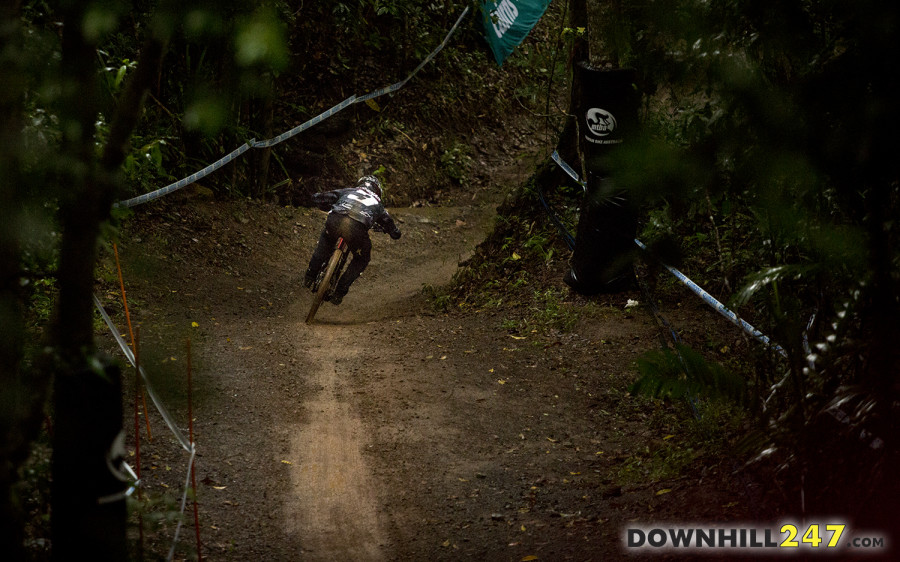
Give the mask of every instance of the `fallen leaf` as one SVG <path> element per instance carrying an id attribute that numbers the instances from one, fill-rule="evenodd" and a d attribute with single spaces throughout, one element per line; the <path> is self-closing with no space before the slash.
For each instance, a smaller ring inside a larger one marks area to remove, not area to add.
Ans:
<path id="1" fill-rule="evenodd" d="M 510 335 L 511 338 L 518 340 L 522 340 L 527 339 L 526 337 L 522 336 L 520 336 Z"/>
<path id="2" fill-rule="evenodd" d="M 195 328 L 199 327 L 199 324 L 197 322 L 193 322 L 192 321 L 191 326 Z"/>
<path id="3" fill-rule="evenodd" d="M 282 460 L 281 463 L 289 465 L 290 465 L 294 464 L 290 461 L 286 460 Z"/>
<path id="4" fill-rule="evenodd" d="M 496 382 L 499 382 L 497 383 L 502 385 L 506 384 L 506 381 L 502 379 L 501 379 Z"/>
<path id="5" fill-rule="evenodd" d="M 223 490 L 227 488 L 227 486 L 213 486 L 214 489 L 219 490 Z"/>
<path id="6" fill-rule="evenodd" d="M 370 98 L 365 100 L 366 105 L 367 105 L 372 109 L 377 112 L 380 112 L 380 108 L 376 101 L 375 100 Z"/>
<path id="7" fill-rule="evenodd" d="M 449 539 L 442 543 L 443 548 L 444 547 L 449 547 L 451 543 L 451 542 Z"/>
<path id="8" fill-rule="evenodd" d="M 515 262 L 516 261 L 521 259 L 521 257 L 518 253 L 514 252 L 512 254 L 512 258 Z"/>
<path id="9" fill-rule="evenodd" d="M 534 555 L 530 555 L 523 557 L 521 560 L 521 562 L 525 562 L 529 561 L 538 560 L 538 556 Z"/>
<path id="10" fill-rule="evenodd" d="M 657 491 L 655 495 L 659 496 L 662 495 L 669 493 L 673 490 L 670 489 L 662 489 L 658 491 Z"/>

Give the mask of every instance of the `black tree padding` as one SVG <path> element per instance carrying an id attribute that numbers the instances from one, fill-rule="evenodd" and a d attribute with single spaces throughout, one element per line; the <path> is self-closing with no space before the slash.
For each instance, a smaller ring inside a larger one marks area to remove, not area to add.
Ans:
<path id="1" fill-rule="evenodd" d="M 610 158 L 612 153 L 637 135 L 639 126 L 638 114 L 640 95 L 636 85 L 636 71 L 632 69 L 596 69 L 583 62 L 576 65 L 574 88 L 578 90 L 579 107 L 576 112 L 579 148 L 584 163 L 587 191 L 579 220 L 570 271 L 564 277 L 565 282 L 577 292 L 588 295 L 621 291 L 633 284 L 632 256 L 635 250 L 634 240 L 637 228 L 637 214 L 633 200 L 622 190 L 616 188 L 611 172 Z"/>
<path id="2" fill-rule="evenodd" d="M 53 478 L 51 492 L 53 499 L 53 559 L 61 560 L 77 553 L 93 560 L 116 561 L 128 559 L 126 536 L 127 513 L 124 492 L 128 486 L 122 479 L 124 456 L 124 437 L 121 433 L 123 416 L 121 374 L 117 365 L 109 363 L 101 367 L 85 369 L 79 372 L 61 374 L 55 378 L 55 393 L 68 396 L 68 400 L 56 402 L 55 419 L 67 421 L 54 425 L 52 468 Z"/>

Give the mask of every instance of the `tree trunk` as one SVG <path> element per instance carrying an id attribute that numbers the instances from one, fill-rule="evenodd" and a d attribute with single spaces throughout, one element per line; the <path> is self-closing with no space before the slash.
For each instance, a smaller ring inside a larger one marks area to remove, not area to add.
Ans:
<path id="1" fill-rule="evenodd" d="M 274 79 L 270 76 L 266 77 L 269 94 L 263 98 L 254 100 L 249 103 L 251 110 L 251 126 L 260 136 L 258 140 L 270 139 L 274 135 L 273 130 L 274 108 L 273 98 L 274 94 Z M 254 149 L 251 153 L 251 180 L 253 188 L 251 195 L 258 198 L 264 196 L 268 187 L 269 167 L 272 152 L 271 148 Z"/>
<path id="2" fill-rule="evenodd" d="M 131 77 L 110 126 L 109 140 L 98 164 L 94 155 L 94 125 L 98 111 L 97 70 L 94 65 L 96 46 L 82 35 L 85 6 L 78 1 L 63 5 L 62 86 L 59 113 L 63 132 L 61 182 L 67 189 L 60 198 L 60 221 L 63 233 L 58 274 L 59 294 L 55 321 L 50 332 L 51 343 L 56 352 L 54 410 L 57 431 L 54 442 L 52 505 L 53 559 L 72 560 L 86 556 L 102 560 L 122 560 L 127 552 L 125 528 L 126 511 L 124 497 L 115 495 L 125 489 L 119 473 L 122 424 L 120 374 L 117 368 L 99 367 L 93 335 L 93 311 L 92 296 L 100 224 L 107 219 L 120 181 L 120 167 L 128 148 L 128 140 L 140 114 L 145 93 L 158 73 L 166 41 L 151 34 L 142 48 L 137 68 Z M 152 26 L 155 32 L 163 26 Z"/>
<path id="3" fill-rule="evenodd" d="M 17 228 L 26 193 L 21 167 L 20 155 L 25 72 L 22 67 L 20 14 L 18 2 L 0 3 L 0 73 L 4 83 L 0 91 L 0 159 L 0 551 L 11 560 L 24 558 L 22 516 L 12 488 L 18 479 L 18 471 L 29 455 L 31 443 L 39 433 L 48 386 L 46 380 L 31 373 L 22 373 L 22 364 L 25 328 L 23 317 L 24 311 L 22 286 L 20 233 Z"/>
<path id="4" fill-rule="evenodd" d="M 577 122 L 575 116 L 575 109 L 579 104 L 580 94 L 575 79 L 575 64 L 580 61 L 586 61 L 589 56 L 589 42 L 586 36 L 576 34 L 572 50 L 569 59 L 568 68 L 571 78 L 569 106 L 565 125 L 558 141 L 557 150 L 564 161 L 568 163 L 576 170 L 581 169 L 581 157 L 578 152 L 577 133 Z M 569 14 L 569 27 L 573 29 L 583 28 L 587 29 L 588 19 L 587 4 L 586 0 L 571 0 L 571 10 Z"/>

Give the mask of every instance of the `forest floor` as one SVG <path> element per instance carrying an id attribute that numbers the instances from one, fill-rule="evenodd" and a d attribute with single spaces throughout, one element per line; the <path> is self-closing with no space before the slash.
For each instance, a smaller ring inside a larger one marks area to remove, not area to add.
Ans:
<path id="1" fill-rule="evenodd" d="M 316 210 L 240 200 L 225 202 L 184 196 L 147 205 L 124 224 L 119 244 L 132 320 L 139 328 L 142 363 L 182 430 L 188 432 L 186 341 L 191 340 L 192 404 L 200 536 L 204 558 L 211 560 L 605 560 L 628 556 L 622 539 L 627 528 L 668 524 L 691 526 L 742 522 L 772 529 L 778 521 L 768 485 L 748 476 L 729 449 L 727 425 L 738 418 L 712 411 L 696 422 L 686 406 L 631 396 L 627 387 L 637 376 L 634 363 L 641 354 L 659 347 L 659 333 L 651 316 L 627 303 L 641 299 L 639 291 L 585 298 L 567 291 L 561 280 L 566 259 L 549 263 L 536 290 L 559 296 L 552 315 L 569 315 L 564 328 L 551 322 L 521 331 L 522 317 L 548 312 L 501 304 L 477 309 L 437 311 L 422 288 L 444 286 L 492 228 L 499 194 L 512 191 L 532 168 L 508 152 L 491 156 L 484 186 L 472 199 L 445 205 L 390 209 L 404 235 L 398 242 L 373 233 L 373 261 L 338 308 L 325 302 L 312 325 L 303 323 L 312 296 L 299 283 L 326 214 Z M 172 542 L 188 458 L 154 411 L 150 411 L 151 442 L 142 427 L 144 553 L 150 559 L 165 557 Z M 665 303 L 669 319 L 684 336 L 727 350 L 745 344 L 735 330 L 687 292 Z M 174 558 L 196 559 L 195 532 L 190 502 Z M 111 273 L 101 300 L 120 322 L 125 318 Z M 134 454 L 133 430 L 128 448 Z"/>

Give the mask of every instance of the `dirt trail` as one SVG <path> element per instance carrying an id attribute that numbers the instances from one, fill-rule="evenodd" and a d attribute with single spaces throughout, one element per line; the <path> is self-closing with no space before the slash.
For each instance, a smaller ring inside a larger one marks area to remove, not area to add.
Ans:
<path id="1" fill-rule="evenodd" d="M 292 486 L 285 499 L 285 518 L 289 531 L 301 538 L 305 548 L 315 559 L 380 560 L 384 558 L 381 549 L 386 542 L 379 516 L 382 511 L 378 505 L 372 474 L 363 457 L 369 434 L 351 404 L 339 397 L 340 380 L 345 374 L 338 365 L 366 350 L 347 346 L 346 337 L 339 337 L 332 331 L 311 336 L 308 349 L 312 364 L 310 382 L 321 387 L 319 393 L 305 403 L 306 423 L 287 429 L 294 436 L 291 441 L 289 458 L 298 466 L 291 476 Z"/>
<path id="2" fill-rule="evenodd" d="M 680 428 L 675 407 L 650 409 L 626 393 L 636 357 L 659 344 L 652 319 L 624 306 L 636 293 L 584 300 L 568 296 L 579 311 L 579 323 L 563 332 L 549 327 L 512 333 L 506 328 L 520 311 L 504 307 L 448 314 L 431 312 L 421 286 L 445 284 L 490 229 L 494 205 L 395 209 L 404 236 L 398 241 L 374 233 L 372 263 L 338 308 L 324 302 L 312 326 L 303 323 L 312 296 L 299 284 L 325 215 L 315 210 L 242 207 L 240 203 L 160 213 L 164 220 L 151 223 L 122 247 L 130 272 L 144 270 L 153 274 L 129 287 L 139 307 L 148 365 L 172 370 L 157 381 L 175 414 L 183 416 L 183 326 L 196 339 L 195 426 L 203 548 L 208 560 L 519 560 L 612 559 L 621 556 L 620 526 L 626 521 L 703 520 L 752 519 L 753 489 L 741 484 L 740 497 L 727 488 L 734 482 L 717 468 L 683 477 L 680 471 L 696 454 L 681 447 L 692 439 Z M 149 460 L 143 478 L 149 494 L 172 502 L 183 484 L 184 454 L 165 436 L 143 449 Z M 167 552 L 174 528 L 164 520 L 149 535 L 148 551 Z M 712 325 L 711 314 L 700 321 L 694 308 L 674 309 L 668 320 L 680 327 Z M 192 544 L 182 537 L 178 556 L 192 558 Z M 504 172 L 511 183 L 522 181 L 512 166 Z M 560 280 L 564 262 L 551 274 Z M 702 328 L 704 338 L 719 337 Z"/>
<path id="3" fill-rule="evenodd" d="M 304 402 L 304 422 L 285 429 L 291 438 L 289 459 L 296 467 L 291 476 L 292 487 L 285 499 L 285 519 L 289 533 L 297 535 L 308 560 L 381 560 L 389 558 L 383 549 L 389 542 L 383 519 L 385 511 L 378 498 L 380 484 L 364 454 L 372 445 L 373 428 L 366 425 L 352 396 L 347 395 L 348 379 L 384 369 L 376 347 L 385 344 L 378 334 L 383 324 L 416 309 L 409 304 L 417 301 L 423 284 L 440 285 L 449 282 L 460 258 L 470 253 L 478 242 L 489 209 L 430 208 L 405 210 L 393 213 L 401 221 L 406 238 L 394 243 L 384 236 L 374 236 L 373 262 L 340 307 L 324 303 L 313 326 L 297 322 L 293 327 L 301 343 L 297 348 L 308 368 L 306 379 L 318 392 Z M 311 298 L 304 294 L 293 308 L 293 318 L 302 318 Z M 441 236 L 438 253 L 428 240 Z"/>

